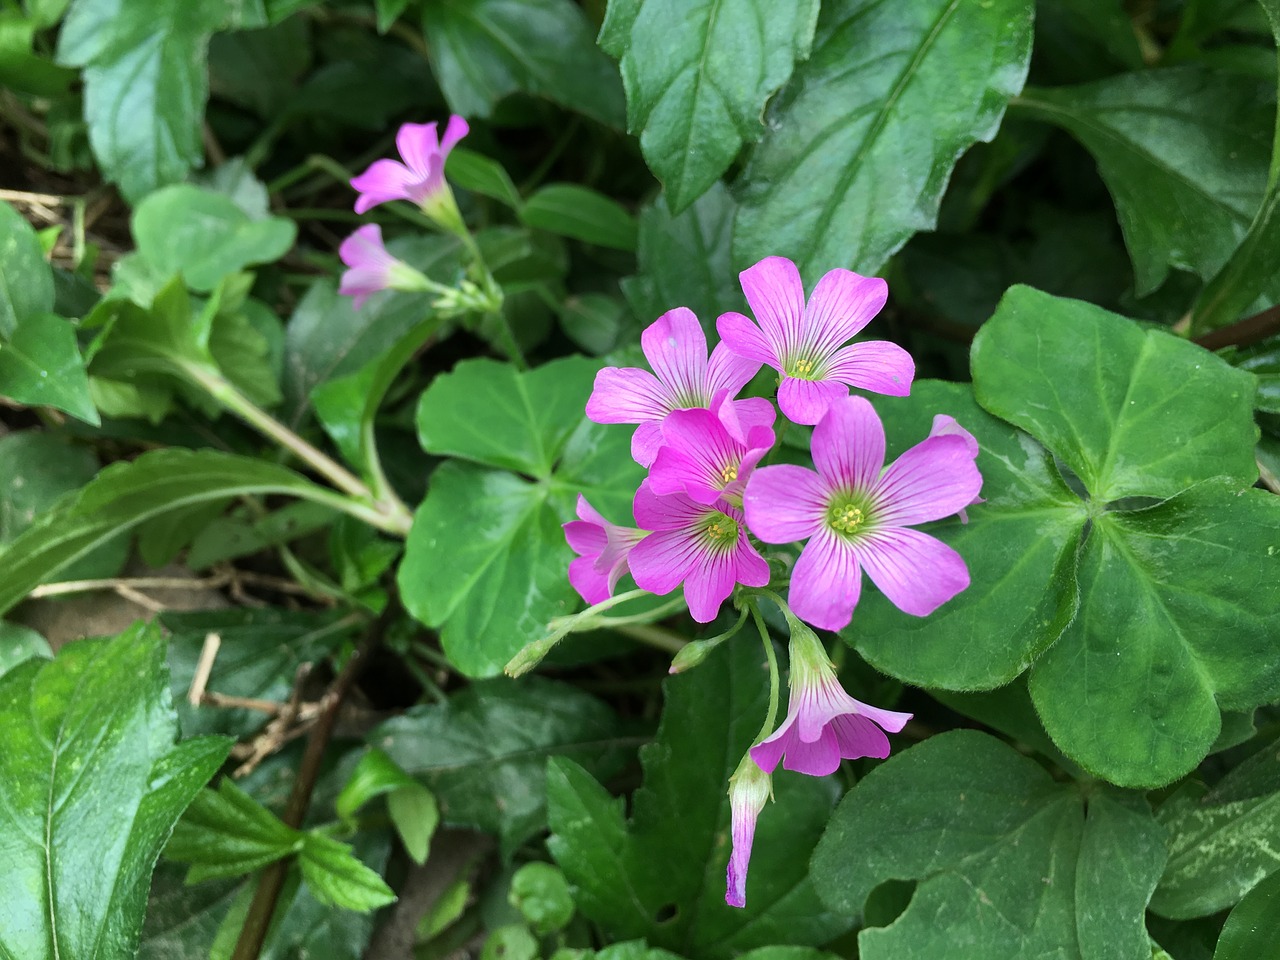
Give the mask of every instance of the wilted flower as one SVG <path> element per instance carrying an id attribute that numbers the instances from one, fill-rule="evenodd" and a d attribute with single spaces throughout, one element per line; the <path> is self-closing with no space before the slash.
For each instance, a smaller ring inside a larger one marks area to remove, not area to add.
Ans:
<path id="1" fill-rule="evenodd" d="M 760 769 L 749 755 L 744 756 L 730 782 L 731 837 L 732 849 L 727 868 L 725 901 L 731 906 L 744 907 L 748 869 L 758 817 L 771 793 L 771 776 Z"/>
<path id="2" fill-rule="evenodd" d="M 811 446 L 816 472 L 800 466 L 780 465 L 756 469 L 743 496 L 748 528 L 764 542 L 782 544 L 808 539 L 792 572 L 788 602 L 797 616 L 814 626 L 838 631 L 849 623 L 859 598 L 862 569 L 896 606 L 908 613 L 924 617 L 970 584 L 964 559 L 948 545 L 908 526 L 946 517 L 973 503 L 983 482 L 975 464 L 976 443 L 966 431 L 933 435 L 910 449 L 884 470 L 885 438 L 882 423 L 869 402 L 857 396 L 834 402 L 813 432 Z"/>
<path id="3" fill-rule="evenodd" d="M 342 243 L 339 249 L 339 256 L 349 269 L 344 272 L 340 280 L 339 293 L 353 297 L 355 309 L 359 309 L 371 294 L 388 289 L 407 291 L 435 290 L 436 286 L 417 270 L 388 253 L 383 243 L 380 226 L 370 224 L 360 227 Z"/>
<path id="4" fill-rule="evenodd" d="M 628 569 L 628 557 L 632 549 L 645 535 L 644 531 L 610 523 L 591 506 L 584 496 L 579 494 L 576 511 L 579 520 L 565 523 L 563 527 L 569 546 L 581 556 L 571 562 L 569 568 L 569 582 L 589 605 L 597 604 L 611 596 L 618 582 Z"/>
<path id="5" fill-rule="evenodd" d="M 864 277 L 846 269 L 835 269 L 821 277 L 806 305 L 804 286 L 794 262 L 781 257 L 767 257 L 740 274 L 742 288 L 758 323 L 733 311 L 718 318 L 717 329 L 723 341 L 733 352 L 772 367 L 782 375 L 777 396 L 780 410 L 793 422 L 816 425 L 829 404 L 848 395 L 850 386 L 888 395 L 904 396 L 909 393 L 915 366 L 906 350 L 888 341 L 868 341 L 844 346 L 885 306 L 888 285 L 882 279 Z"/>
<path id="6" fill-rule="evenodd" d="M 468 124 L 461 116 L 450 116 L 443 138 L 437 137 L 437 123 L 417 124 L 405 123 L 397 133 L 396 144 L 403 163 L 386 159 L 375 160 L 364 172 L 349 182 L 360 194 L 355 203 L 355 212 L 361 214 L 378 205 L 396 199 L 408 200 L 418 205 L 430 216 L 456 214 L 453 198 L 444 177 L 444 168 L 447 156 L 458 141 L 469 132 Z"/>

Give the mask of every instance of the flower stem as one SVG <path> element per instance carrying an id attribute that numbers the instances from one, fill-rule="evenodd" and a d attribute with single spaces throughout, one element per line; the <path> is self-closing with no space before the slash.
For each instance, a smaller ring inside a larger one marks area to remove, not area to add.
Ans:
<path id="1" fill-rule="evenodd" d="M 746 600 L 762 640 L 770 672 L 770 695 L 767 715 L 759 733 L 753 742 L 753 746 L 759 744 L 772 733 L 775 725 L 780 697 L 780 672 L 772 639 L 755 600 L 749 596 Z"/>

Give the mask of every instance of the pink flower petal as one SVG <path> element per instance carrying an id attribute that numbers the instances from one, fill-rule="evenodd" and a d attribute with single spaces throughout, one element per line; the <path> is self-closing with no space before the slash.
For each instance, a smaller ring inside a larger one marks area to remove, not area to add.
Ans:
<path id="1" fill-rule="evenodd" d="M 885 472 L 875 486 L 873 496 L 877 504 L 876 520 L 894 526 L 904 526 L 939 519 L 953 514 L 973 503 L 981 488 L 982 478 L 976 466 L 968 440 L 960 435 L 932 436 L 904 452 Z"/>
<path id="2" fill-rule="evenodd" d="M 667 530 L 653 533 L 641 540 L 631 552 L 629 562 L 632 575 L 638 587 L 659 595 L 670 593 L 683 581 L 689 571 L 700 559 L 699 545 L 684 530 Z"/>
<path id="3" fill-rule="evenodd" d="M 661 495 L 683 492 L 697 502 L 709 505 L 716 503 L 728 482 L 723 471 L 729 468 L 736 470 L 743 453 L 742 445 L 735 442 L 716 416 L 709 410 L 699 408 L 672 412 L 661 424 L 666 444 L 660 449 L 652 467 L 649 481 L 654 492 Z"/>
<path id="4" fill-rule="evenodd" d="M 360 193 L 356 201 L 354 209 L 357 214 L 363 214 L 373 207 L 392 200 L 400 199 L 413 200 L 411 190 L 417 179 L 413 173 L 401 163 L 386 159 L 380 159 L 371 164 L 367 170 L 350 181 L 350 185 Z"/>
<path id="5" fill-rule="evenodd" d="M 836 733 L 828 726 L 815 741 L 805 742 L 795 735 L 790 738 L 783 764 L 785 769 L 813 776 L 826 776 L 838 769 L 841 758 Z"/>
<path id="6" fill-rule="evenodd" d="M 396 138 L 397 151 L 418 180 L 425 180 L 430 175 L 432 162 L 438 158 L 440 153 L 440 144 L 437 133 L 437 124 L 433 122 L 425 124 L 404 123 L 399 129 Z"/>
<path id="7" fill-rule="evenodd" d="M 884 279 L 862 276 L 849 270 L 837 268 L 826 273 L 819 281 L 808 301 L 806 321 L 806 338 L 820 356 L 828 356 L 863 329 L 883 307 L 887 299 L 888 287 Z"/>
<path id="8" fill-rule="evenodd" d="M 957 422 L 953 417 L 939 413 L 934 418 L 929 436 L 959 436 L 965 439 L 967 449 L 971 457 L 976 458 L 979 452 L 979 445 L 975 437 Z"/>
<path id="9" fill-rule="evenodd" d="M 826 376 L 857 388 L 889 396 L 908 396 L 914 376 L 914 362 L 908 352 L 896 344 L 886 341 L 866 341 L 845 346 L 835 352 L 826 369 Z"/>
<path id="10" fill-rule="evenodd" d="M 668 392 L 652 373 L 638 368 L 606 367 L 597 373 L 591 395 L 586 403 L 586 416 L 594 422 L 603 424 L 622 423 L 642 423 L 653 420 L 661 420 L 671 409 L 668 403 Z"/>
<path id="11" fill-rule="evenodd" d="M 608 598 L 611 593 L 608 574 L 595 569 L 595 557 L 581 556 L 570 562 L 568 570 L 568 577 L 570 584 L 589 606 L 599 603 Z"/>
<path id="12" fill-rule="evenodd" d="M 442 155 L 447 156 L 456 144 L 469 133 L 469 125 L 463 117 L 455 114 L 449 117 L 444 135 L 441 139 L 440 148 Z"/>
<path id="13" fill-rule="evenodd" d="M 646 479 L 639 487 L 633 501 L 633 512 L 637 525 L 643 529 L 657 531 L 679 530 L 698 523 L 708 512 L 708 506 L 696 502 L 682 493 L 660 496 Z"/>
<path id="14" fill-rule="evenodd" d="M 847 626 L 860 596 L 861 580 L 859 558 L 849 544 L 827 529 L 823 528 L 814 534 L 803 549 L 792 572 L 788 600 L 795 615 L 813 626 L 835 631 Z"/>
<path id="15" fill-rule="evenodd" d="M 760 369 L 761 362 L 741 355 L 732 350 L 727 344 L 718 343 L 712 351 L 708 361 L 704 393 L 708 399 L 721 390 L 726 390 L 730 398 L 735 397 Z"/>
<path id="16" fill-rule="evenodd" d="M 785 362 L 804 341 L 805 292 L 802 279 L 796 265 L 786 258 L 774 256 L 766 258 L 739 274 L 742 288 L 766 341 L 771 345 L 779 358 Z"/>
<path id="17" fill-rule="evenodd" d="M 839 755 L 845 759 L 856 759 L 864 757 L 885 758 L 890 755 L 890 743 L 883 730 L 870 719 L 855 713 L 849 713 L 834 718 L 827 729 L 833 733 L 838 746 Z"/>
<path id="18" fill-rule="evenodd" d="M 786 464 L 759 468 L 752 473 L 743 496 L 747 526 L 755 536 L 766 543 L 783 544 L 806 539 L 822 528 L 830 496 L 830 487 L 816 472 L 803 467 Z"/>
<path id="19" fill-rule="evenodd" d="M 771 431 L 777 418 L 774 405 L 764 398 L 748 398 L 741 400 L 729 399 L 728 391 L 720 391 L 713 397 L 711 409 L 734 439 L 742 443 L 747 443 L 748 433 L 757 428 L 764 427 Z"/>
<path id="20" fill-rule="evenodd" d="M 726 346 L 733 354 L 759 364 L 767 364 L 780 372 L 782 369 L 782 361 L 779 355 L 777 346 L 768 340 L 755 323 L 741 314 L 733 312 L 720 315 L 717 321 L 717 331 L 722 341 L 719 346 Z"/>
<path id="21" fill-rule="evenodd" d="M 648 468 L 653 464 L 660 449 L 663 441 L 661 430 L 661 421 L 657 420 L 640 423 L 633 435 L 631 445 L 633 459 L 642 466 Z"/>
<path id="22" fill-rule="evenodd" d="M 967 587 L 971 581 L 965 562 L 957 552 L 937 539 L 910 528 L 889 528 L 871 531 L 859 539 L 856 549 L 857 557 L 875 584 L 895 606 L 907 613 L 917 616 L 926 616 Z"/>
<path id="23" fill-rule="evenodd" d="M 796 423 L 810 425 L 817 424 L 830 406 L 848 395 L 848 387 L 836 380 L 807 380 L 785 376 L 780 383 L 777 396 L 779 408 L 791 420 Z"/>
<path id="24" fill-rule="evenodd" d="M 704 397 L 708 366 L 707 345 L 705 335 L 697 318 L 689 309 L 681 307 L 668 311 L 642 332 L 641 343 L 646 359 L 665 388 L 668 401 L 668 410 L 701 406 L 710 401 L 710 393 Z"/>
<path id="25" fill-rule="evenodd" d="M 608 543 L 607 534 L 603 523 L 597 523 L 584 520 L 578 520 L 563 524 L 564 534 L 569 545 L 577 554 L 590 557 L 592 561 L 604 551 Z"/>
<path id="26" fill-rule="evenodd" d="M 708 550 L 701 554 L 684 582 L 684 595 L 691 615 L 698 623 L 708 623 L 715 619 L 724 600 L 728 598 L 737 582 L 736 556 L 729 553 L 714 553 Z"/>
<path id="27" fill-rule="evenodd" d="M 775 770 L 783 755 L 789 748 L 792 740 L 799 741 L 793 728 L 795 719 L 794 715 L 789 714 L 782 724 L 767 738 L 759 744 L 751 748 L 749 752 L 752 759 L 765 773 L 771 773 Z"/>
<path id="28" fill-rule="evenodd" d="M 885 437 L 882 423 L 871 404 L 862 397 L 848 397 L 832 405 L 813 432 L 811 450 L 816 468 L 830 486 L 847 491 L 869 491 L 879 479 L 883 465 L 885 452 Z"/>

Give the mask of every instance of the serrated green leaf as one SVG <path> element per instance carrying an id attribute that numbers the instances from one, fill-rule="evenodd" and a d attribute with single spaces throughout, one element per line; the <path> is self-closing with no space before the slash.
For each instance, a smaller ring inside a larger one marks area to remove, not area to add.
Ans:
<path id="1" fill-rule="evenodd" d="M 302 875 L 312 893 L 321 903 L 359 912 L 371 911 L 395 901 L 396 896 L 379 875 L 355 857 L 350 846 L 322 834 L 312 832 L 307 834 L 299 858 Z"/>
<path id="2" fill-rule="evenodd" d="M 613 45 L 622 53 L 620 65 L 627 97 L 629 131 L 638 136 L 645 160 L 661 181 L 672 213 L 679 214 L 716 182 L 736 156 L 744 142 L 753 142 L 765 132 L 761 119 L 766 100 L 789 79 L 795 59 L 808 56 L 819 8 L 815 0 L 782 4 L 761 0 L 648 0 L 635 11 L 624 41 Z"/>
<path id="3" fill-rule="evenodd" d="M 725 866 L 730 850 L 728 780 L 759 727 L 768 702 L 762 652 L 752 644 L 726 644 L 697 669 L 664 682 L 667 700 L 656 742 L 643 749 L 644 784 L 633 796 L 631 821 L 624 822 L 622 799 L 612 799 L 600 784 L 571 760 L 556 756 L 547 766 L 550 827 L 549 850 L 578 892 L 578 909 L 615 940 L 643 937 L 651 944 L 690 957 L 726 958 L 775 940 L 780 929 L 793 944 L 823 944 L 852 925 L 820 907 L 808 869 L 808 855 L 829 815 L 835 792 L 831 781 L 780 773 L 773 779 L 777 803 L 762 811 L 755 836 L 745 910 L 725 905 Z"/>
<path id="4" fill-rule="evenodd" d="M 500 836 L 504 851 L 511 852 L 546 824 L 545 764 L 549 756 L 573 757 L 601 777 L 613 776 L 627 760 L 630 744 L 619 736 L 617 719 L 606 704 L 569 685 L 531 677 L 516 681 L 497 679 L 473 684 L 443 704 L 417 707 L 373 730 L 367 738 L 436 794 L 445 823 L 476 828 Z"/>
<path id="5" fill-rule="evenodd" d="M 213 451 L 192 452 L 175 448 L 149 452 L 130 462 L 120 462 L 102 471 L 73 498 L 64 500 L 16 538 L 0 547 L 0 563 L 11 571 L 0 584 L 0 613 L 9 609 L 37 585 L 118 533 L 167 510 L 201 501 L 255 493 L 279 493 L 332 504 L 334 494 L 286 468 L 265 461 Z"/>
<path id="6" fill-rule="evenodd" d="M 574 184 L 551 184 L 540 189 L 527 200 L 519 210 L 521 221 L 531 227 L 590 243 L 632 252 L 636 245 L 636 224 L 634 218 L 619 203 L 596 191 Z"/>
<path id="7" fill-rule="evenodd" d="M 95 426 L 101 421 L 91 396 L 84 362 L 77 344 L 74 326 L 71 322 L 52 313 L 29 314 L 17 324 L 8 341 L 0 344 L 0 393 L 21 404 L 54 407 Z"/>
<path id="8" fill-rule="evenodd" d="M 822 5 L 812 53 L 770 109 L 767 134 L 758 145 L 739 184 L 741 208 L 734 231 L 734 259 L 745 265 L 774 254 L 795 260 L 809 283 L 836 265 L 874 274 L 914 232 L 934 226 L 941 196 L 956 160 L 974 142 L 994 137 L 1009 98 L 1021 90 L 1030 57 L 1033 5 L 1029 0 L 993 0 L 983 3 L 931 0 L 904 5 L 872 0 L 840 0 Z"/>
<path id="9" fill-rule="evenodd" d="M 48 313 L 53 309 L 54 301 L 53 277 L 34 229 L 9 204 L 0 202 L 0 337 L 8 338 L 13 336 L 20 321 L 34 315 Z"/>
<path id="10" fill-rule="evenodd" d="M 955 548 L 966 561 L 972 581 L 970 587 L 925 619 L 905 616 L 877 591 L 865 590 L 851 625 L 840 634 L 872 664 L 894 676 L 923 686 L 953 690 L 991 689 L 1012 680 L 1057 639 L 1076 611 L 1075 553 L 1088 516 L 1085 506 L 1061 481 L 1050 455 L 1033 438 L 980 410 L 967 386 L 920 380 L 907 398 L 877 398 L 876 405 L 884 414 L 889 459 L 926 438 L 936 414 L 951 415 L 978 440 L 983 503 L 968 507 L 968 524 L 953 520 L 929 526 L 928 533 Z"/>
<path id="11" fill-rule="evenodd" d="M 872 889 L 889 878 L 919 881 L 906 911 L 888 927 L 863 929 L 857 941 L 863 960 L 920 960 L 945 956 L 950 960 L 987 960 L 992 957 L 1053 956 L 1069 960 L 1131 960 L 1148 953 L 1144 911 L 1166 859 L 1164 837 L 1141 796 L 1098 790 L 1085 799 L 1073 784 L 1058 784 L 1038 765 L 991 737 L 973 731 L 952 731 L 935 736 L 894 757 L 862 779 L 837 810 L 813 857 L 813 879 L 828 906 L 851 915 L 859 912 Z"/>
<path id="12" fill-rule="evenodd" d="M 139 624 L 113 639 L 69 644 L 53 661 L 30 661 L 0 677 L 0 723 L 6 731 L 7 747 L 0 755 L 0 801 L 7 813 L 0 834 L 0 878 L 7 892 L 0 906 L 0 954 L 31 960 L 61 957 L 125 958 L 135 955 L 152 869 L 176 818 L 226 757 L 231 742 L 222 738 L 198 738 L 175 745 L 176 726 L 168 699 L 163 640 L 156 628 Z"/>
<path id="13" fill-rule="evenodd" d="M 1226 477 L 1250 485 L 1258 475 L 1252 451 L 1257 435 L 1252 416 L 1254 380 L 1198 346 L 1156 330 L 1144 331 L 1125 318 L 1083 302 L 1053 297 L 1022 285 L 1008 290 L 998 309 L 975 339 L 972 356 L 976 396 L 984 408 L 1033 434 L 1075 471 L 1093 499 L 1106 503 L 1127 496 L 1168 497 L 1210 477 Z"/>
<path id="14" fill-rule="evenodd" d="M 583 10 L 569 0 L 438 0 L 423 6 L 423 24 L 438 80 L 452 111 L 469 116 L 488 117 L 497 101 L 516 91 L 541 95 L 611 126 L 621 128 L 624 114 L 622 85 L 616 68 L 595 45 Z"/>
<path id="15" fill-rule="evenodd" d="M 137 206 L 132 218 L 132 230 L 139 252 L 153 270 L 166 279 L 180 273 L 191 290 L 211 292 L 225 278 L 250 265 L 271 262 L 284 255 L 293 244 L 297 229 L 292 222 L 283 218 L 252 219 L 228 196 L 189 184 L 179 184 L 152 192 Z"/>
<path id="16" fill-rule="evenodd" d="M 302 833 L 287 826 L 276 816 L 228 778 L 223 778 L 216 789 L 205 789 L 197 795 L 176 827 L 165 851 L 166 859 L 191 864 L 186 882 L 190 884 L 240 876 L 302 849 L 304 838 Z"/>
<path id="17" fill-rule="evenodd" d="M 226 0 L 82 0 L 74 0 L 59 38 L 58 60 L 62 65 L 83 67 L 85 118 L 93 151 L 106 178 L 119 185 L 125 197 L 135 202 L 157 187 L 183 180 L 190 169 L 202 163 L 201 125 L 208 88 L 204 56 L 210 34 L 222 23 Z"/>
<path id="18" fill-rule="evenodd" d="M 1195 64 L 1161 70 L 1145 70 L 1071 88 L 1028 90 L 1016 101 L 1021 112 L 1066 128 L 1092 153 L 1114 200 L 1136 274 L 1139 296 L 1157 289 L 1173 267 L 1194 272 L 1207 280 L 1220 270 L 1245 235 L 1263 197 L 1271 144 L 1268 134 L 1274 119 L 1273 88 L 1242 75 Z"/>

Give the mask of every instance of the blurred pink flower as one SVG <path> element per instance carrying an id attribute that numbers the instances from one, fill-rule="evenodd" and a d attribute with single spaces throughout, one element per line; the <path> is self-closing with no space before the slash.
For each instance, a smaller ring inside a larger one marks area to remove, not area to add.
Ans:
<path id="1" fill-rule="evenodd" d="M 914 362 L 904 348 L 887 341 L 869 341 L 846 345 L 885 305 L 888 285 L 882 279 L 864 277 L 846 269 L 835 269 L 822 276 L 806 304 L 804 285 L 794 262 L 777 256 L 764 259 L 740 274 L 742 287 L 757 322 L 733 311 L 718 318 L 717 329 L 723 341 L 734 353 L 773 367 L 782 375 L 777 397 L 780 410 L 795 423 L 816 425 L 829 404 L 848 395 L 850 386 L 888 395 L 907 396 L 914 376 Z"/>
<path id="2" fill-rule="evenodd" d="M 681 306 L 662 315 L 641 334 L 641 348 L 655 373 L 637 368 L 607 367 L 598 373 L 585 411 L 589 419 L 600 424 L 627 423 L 640 424 L 632 439 L 632 456 L 644 467 L 652 465 L 662 441 L 661 422 L 674 410 L 709 406 L 714 396 L 724 389 L 732 399 L 759 369 L 760 363 L 732 353 L 724 344 L 717 345 L 708 360 L 706 337 L 695 314 Z"/>
<path id="3" fill-rule="evenodd" d="M 849 623 L 860 594 L 863 568 L 891 602 L 910 615 L 925 616 L 969 585 L 969 573 L 962 557 L 948 545 L 907 525 L 939 519 L 956 513 L 974 502 L 983 481 L 975 463 L 977 443 L 965 430 L 931 435 L 884 469 L 885 439 L 882 423 L 869 402 L 859 397 L 847 397 L 833 403 L 813 432 L 811 448 L 816 471 L 789 464 L 756 469 L 744 493 L 744 509 L 750 532 L 767 543 L 782 544 L 808 539 L 790 576 L 789 603 L 796 616 L 817 627 L 838 631 Z"/>
<path id="4" fill-rule="evenodd" d="M 364 172 L 349 182 L 360 194 L 355 203 L 355 213 L 362 214 L 377 205 L 396 199 L 408 200 L 428 210 L 447 190 L 444 174 L 445 161 L 450 151 L 469 130 L 467 122 L 461 116 L 453 115 L 449 119 L 443 138 L 437 138 L 437 123 L 417 124 L 405 123 L 397 133 L 396 144 L 403 163 L 386 159 L 375 160 Z"/>
<path id="5" fill-rule="evenodd" d="M 570 562 L 568 575 L 571 584 L 588 604 L 593 605 L 611 597 L 618 581 L 628 571 L 628 557 L 632 549 L 645 535 L 644 531 L 610 523 L 591 506 L 584 496 L 579 494 L 576 511 L 579 520 L 565 523 L 563 527 L 569 546 L 581 556 Z"/>
<path id="6" fill-rule="evenodd" d="M 750 755 L 763 771 L 772 774 L 781 759 L 785 769 L 815 776 L 824 776 L 836 771 L 842 759 L 866 757 L 886 758 L 891 747 L 884 731 L 899 732 L 912 715 L 872 707 L 849 696 L 842 688 L 824 649 L 815 634 L 802 624 L 792 623 L 788 714 L 785 720 L 771 736 L 750 750 Z"/>
<path id="7" fill-rule="evenodd" d="M 369 224 L 361 227 L 343 241 L 339 249 L 339 257 L 348 268 L 341 276 L 339 294 L 353 297 L 357 311 L 373 293 L 388 289 L 413 290 L 425 289 L 422 283 L 425 278 L 416 270 L 388 253 L 383 243 L 380 226 Z"/>
<path id="8" fill-rule="evenodd" d="M 727 867 L 725 900 L 728 905 L 741 908 L 745 906 L 747 876 L 758 817 L 771 793 L 771 776 L 759 768 L 748 753 L 743 759 L 730 781 L 731 836 L 732 850 Z"/>
<path id="9" fill-rule="evenodd" d="M 653 531 L 633 547 L 629 558 L 630 570 L 638 587 L 660 595 L 670 592 L 683 582 L 685 600 L 694 619 L 704 624 L 713 620 L 737 583 L 759 587 L 769 583 L 769 565 L 748 541 L 740 510 L 723 501 L 710 506 L 696 502 L 683 493 L 657 496 L 646 479 L 637 492 L 633 506 L 636 521 L 642 528 Z"/>

